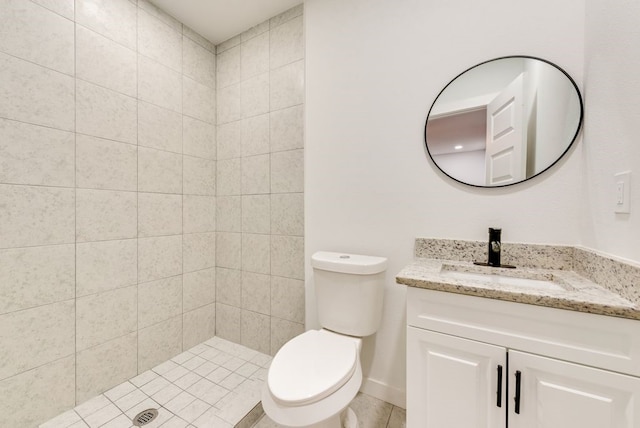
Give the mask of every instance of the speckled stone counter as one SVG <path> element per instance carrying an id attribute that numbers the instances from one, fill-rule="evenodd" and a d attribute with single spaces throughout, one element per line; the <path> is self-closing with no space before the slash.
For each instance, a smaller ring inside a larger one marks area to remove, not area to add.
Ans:
<path id="1" fill-rule="evenodd" d="M 583 249 L 565 246 L 553 246 L 518 244 L 503 244 L 503 263 L 517 265 L 517 270 L 477 266 L 472 261 L 486 261 L 486 242 L 420 238 L 416 240 L 416 259 L 396 275 L 396 282 L 410 286 L 434 290 L 591 313 L 640 320 L 640 267 L 630 264 Z M 554 289 L 542 289 L 516 284 L 520 277 L 554 284 Z M 473 277 L 478 274 L 485 276 L 498 275 L 503 278 L 495 281 L 480 280 Z M 469 273 L 466 278 L 451 276 L 450 272 Z"/>

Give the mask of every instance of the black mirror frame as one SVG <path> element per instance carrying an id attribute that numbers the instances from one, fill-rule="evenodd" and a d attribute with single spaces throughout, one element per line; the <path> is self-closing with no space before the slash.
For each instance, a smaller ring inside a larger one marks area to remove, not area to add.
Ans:
<path id="1" fill-rule="evenodd" d="M 432 163 L 446 176 L 459 183 L 469 186 L 486 189 L 507 187 L 523 183 L 540 175 L 550 169 L 562 159 L 572 147 L 581 131 L 584 118 L 584 106 L 582 94 L 573 78 L 563 69 L 550 61 L 537 57 L 526 55 L 508 55 L 481 62 L 463 71 L 453 78 L 438 94 L 431 105 L 425 122 L 423 134 L 425 148 Z M 547 167 L 539 172 L 523 180 L 512 183 L 494 186 L 482 186 L 461 181 L 444 171 L 433 158 L 429 149 L 427 142 L 427 127 L 430 115 L 437 101 L 443 92 L 458 78 L 471 70 L 488 63 L 504 59 L 509 59 L 511 58 L 521 58 L 538 60 L 550 65 L 563 73 L 575 89 L 580 105 L 580 115 L 577 128 L 571 141 L 561 155 L 552 163 Z"/>

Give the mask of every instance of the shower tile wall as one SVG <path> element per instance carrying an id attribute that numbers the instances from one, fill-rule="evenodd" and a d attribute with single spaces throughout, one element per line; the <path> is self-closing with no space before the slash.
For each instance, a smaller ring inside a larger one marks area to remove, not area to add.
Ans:
<path id="1" fill-rule="evenodd" d="M 0 427 L 31 427 L 215 335 L 215 157 L 215 61 L 214 46 L 144 0 L 3 0 L 0 4 L 0 224 Z"/>
<path id="2" fill-rule="evenodd" d="M 288 340 L 304 331 L 304 271 L 303 156 L 304 48 L 302 6 L 298 6 L 217 46 L 217 158 L 216 335 L 272 355 Z"/>

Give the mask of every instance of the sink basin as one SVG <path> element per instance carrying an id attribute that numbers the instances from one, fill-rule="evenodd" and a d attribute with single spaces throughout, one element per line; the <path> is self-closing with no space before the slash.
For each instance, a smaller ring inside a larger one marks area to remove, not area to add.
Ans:
<path id="1" fill-rule="evenodd" d="M 442 276 L 448 278 L 485 284 L 486 285 L 501 285 L 505 286 L 530 288 L 541 290 L 558 290 L 556 291 L 566 290 L 566 288 L 557 282 L 554 283 L 552 275 L 546 276 L 541 275 L 539 278 L 532 278 L 530 273 L 525 277 L 518 277 L 516 273 L 505 275 L 497 273 L 489 273 L 469 272 L 457 270 L 452 266 L 444 265 L 441 271 Z"/>

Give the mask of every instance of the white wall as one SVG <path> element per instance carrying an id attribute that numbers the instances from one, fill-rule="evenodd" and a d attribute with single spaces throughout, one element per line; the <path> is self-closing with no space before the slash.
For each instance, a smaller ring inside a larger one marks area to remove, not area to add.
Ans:
<path id="1" fill-rule="evenodd" d="M 316 327 L 313 298 L 313 277 L 307 261 L 312 253 L 322 249 L 378 255 L 389 257 L 383 322 L 379 333 L 366 340 L 364 350 L 365 390 L 402 405 L 405 381 L 405 287 L 395 284 L 394 275 L 412 259 L 414 239 L 418 236 L 485 240 L 488 226 L 502 226 L 504 241 L 574 244 L 580 241 L 580 194 L 582 143 L 570 151 L 569 156 L 542 176 L 516 186 L 499 189 L 479 189 L 457 184 L 443 175 L 430 162 L 424 149 L 423 128 L 428 109 L 441 88 L 460 72 L 481 61 L 505 55 L 524 54 L 545 58 L 560 65 L 581 84 L 583 64 L 584 10 L 583 0 L 521 2 L 494 0 L 490 2 L 402 0 L 307 0 L 305 4 L 306 46 L 306 115 L 305 190 L 308 327 Z"/>
<path id="2" fill-rule="evenodd" d="M 640 57 L 638 53 L 638 41 L 640 37 L 640 2 L 627 0 L 616 2 L 601 0 L 586 0 L 586 60 L 585 64 L 586 90 L 585 143 L 582 155 L 585 166 L 583 175 L 585 183 L 581 200 L 584 213 L 582 219 L 583 245 L 611 254 L 636 261 L 640 261 L 640 142 L 638 123 L 640 116 Z M 632 170 L 632 185 L 631 214 L 614 214 L 613 174 L 626 170 Z"/>

